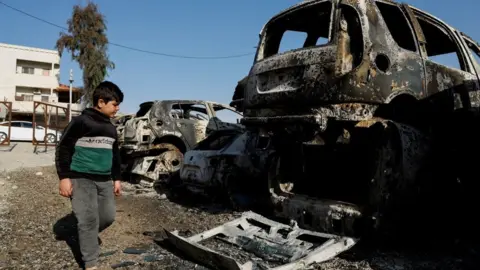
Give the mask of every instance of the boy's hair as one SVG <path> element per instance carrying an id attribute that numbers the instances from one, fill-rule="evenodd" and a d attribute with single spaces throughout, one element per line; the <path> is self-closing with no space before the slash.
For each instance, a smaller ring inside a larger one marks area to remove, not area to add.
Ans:
<path id="1" fill-rule="evenodd" d="M 110 101 L 115 101 L 119 103 L 123 102 L 123 97 L 124 97 L 123 93 L 117 85 L 109 81 L 103 81 L 96 87 L 93 93 L 93 106 L 98 106 L 98 102 L 101 98 L 106 104 Z"/>

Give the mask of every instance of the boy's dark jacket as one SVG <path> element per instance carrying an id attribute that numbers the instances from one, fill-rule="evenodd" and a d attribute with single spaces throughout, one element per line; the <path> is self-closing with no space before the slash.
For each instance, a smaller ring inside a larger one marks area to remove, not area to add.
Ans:
<path id="1" fill-rule="evenodd" d="M 69 178 L 85 178 L 102 181 L 111 179 L 116 180 L 120 180 L 121 175 L 120 168 L 120 158 L 117 137 L 117 132 L 115 127 L 107 116 L 100 112 L 92 108 L 88 108 L 83 111 L 81 115 L 72 119 L 72 120 L 66 128 L 57 146 L 55 160 L 57 172 L 60 179 Z"/>

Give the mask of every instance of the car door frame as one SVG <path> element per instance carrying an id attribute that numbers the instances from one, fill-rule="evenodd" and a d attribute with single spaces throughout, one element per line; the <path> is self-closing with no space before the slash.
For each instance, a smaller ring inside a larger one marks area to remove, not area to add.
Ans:
<path id="1" fill-rule="evenodd" d="M 212 132 L 217 131 L 221 129 L 225 129 L 237 127 L 240 123 L 239 122 L 235 123 L 231 123 L 222 121 L 217 115 L 216 111 L 214 107 L 219 106 L 227 110 L 229 110 L 237 114 L 243 118 L 243 114 L 239 112 L 234 108 L 230 106 L 223 104 L 218 103 L 208 102 L 209 108 L 211 112 L 212 115 L 209 122 L 207 126 L 207 134 L 209 134 Z"/>
<path id="2" fill-rule="evenodd" d="M 433 83 L 433 80 L 429 82 L 427 74 L 432 74 L 429 69 L 430 65 L 445 69 L 453 74 L 456 73 L 464 77 L 474 76 L 477 80 L 473 84 L 467 80 L 464 80 L 461 87 L 454 87 L 453 98 L 455 103 L 454 108 L 471 108 L 472 105 L 470 93 L 479 90 L 477 71 L 473 68 L 470 62 L 470 56 L 466 50 L 466 45 L 463 40 L 458 34 L 457 30 L 435 17 L 421 10 L 412 7 L 406 4 L 402 4 L 408 16 L 416 34 L 420 39 L 417 38 L 418 44 L 421 48 L 421 54 L 424 62 L 425 76 L 424 75 L 426 90 L 428 95 L 429 84 Z M 457 49 L 457 55 L 460 66 L 460 69 L 438 63 L 429 58 L 426 47 L 427 41 L 419 22 L 419 16 L 427 22 L 432 24 L 444 31 L 452 40 Z M 437 93 L 443 91 L 449 89 L 437 89 Z"/>
<path id="3" fill-rule="evenodd" d="M 185 114 L 185 110 L 182 108 L 182 104 L 185 105 L 191 104 L 192 105 L 196 105 L 196 104 L 205 106 L 207 115 L 209 119 L 205 122 L 205 128 L 203 131 L 203 136 L 197 136 L 197 128 L 195 128 L 195 124 L 199 121 L 203 120 L 190 119 L 186 119 L 183 117 L 175 120 L 178 129 L 181 133 L 184 138 L 191 147 L 195 145 L 200 141 L 204 139 L 207 135 L 206 130 L 210 121 L 212 117 L 212 113 L 208 103 L 204 101 L 179 101 L 171 104 L 171 108 L 177 104 L 181 109 L 183 114 Z M 186 132 L 191 131 L 193 132 Z"/>
<path id="4" fill-rule="evenodd" d="M 471 50 L 470 46 L 467 43 L 467 41 L 473 45 L 478 51 L 477 55 L 480 60 L 480 44 L 474 40 L 469 36 L 462 32 L 460 32 L 456 30 L 455 32 L 456 34 L 459 38 L 465 49 L 465 53 L 468 55 L 467 59 L 471 69 L 474 70 L 477 76 L 478 80 L 480 80 L 480 62 L 475 59 L 475 57 L 470 50 Z"/>

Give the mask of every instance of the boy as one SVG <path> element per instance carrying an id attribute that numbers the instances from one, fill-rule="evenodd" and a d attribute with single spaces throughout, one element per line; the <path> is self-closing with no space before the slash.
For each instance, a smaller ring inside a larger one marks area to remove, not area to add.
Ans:
<path id="1" fill-rule="evenodd" d="M 65 129 L 61 139 L 58 144 L 55 158 L 57 173 L 60 179 L 59 188 L 60 195 L 71 199 L 73 213 L 78 221 L 77 227 L 79 244 L 85 269 L 97 269 L 96 266 L 99 254 L 99 242 L 98 233 L 110 226 L 114 222 L 116 210 L 114 195 L 119 196 L 121 191 L 120 174 L 120 162 L 116 129 L 110 121 L 119 110 L 119 105 L 123 100 L 123 94 L 117 85 L 106 80 L 98 85 L 93 94 L 93 108 L 86 108 L 81 115 L 73 119 Z"/>

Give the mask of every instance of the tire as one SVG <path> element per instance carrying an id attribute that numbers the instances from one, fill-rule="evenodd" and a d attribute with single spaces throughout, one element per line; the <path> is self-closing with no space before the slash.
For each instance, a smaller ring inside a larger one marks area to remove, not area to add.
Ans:
<path id="1" fill-rule="evenodd" d="M 162 143 L 155 145 L 155 148 L 166 150 L 156 157 L 161 160 L 168 172 L 164 172 L 160 175 L 158 175 L 158 179 L 154 183 L 153 187 L 156 192 L 160 194 L 164 194 L 170 200 L 175 200 L 181 194 L 183 194 L 182 183 L 179 170 L 183 164 L 183 159 L 184 155 L 175 145 L 168 143 Z"/>
<path id="2" fill-rule="evenodd" d="M 48 133 L 45 137 L 44 141 L 45 140 L 48 143 L 57 143 L 57 139 L 55 135 L 56 134 Z"/>
<path id="3" fill-rule="evenodd" d="M 4 132 L 0 132 L 0 143 L 4 143 L 4 142 L 8 137 L 6 133 Z"/>
<path id="4" fill-rule="evenodd" d="M 163 149 L 167 150 L 158 156 L 164 158 L 165 158 L 165 166 L 167 166 L 171 173 L 178 171 L 183 164 L 183 156 L 184 156 L 181 152 L 175 145 L 168 143 L 161 143 L 155 146 L 155 147 L 159 149 Z"/>

